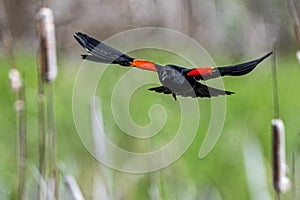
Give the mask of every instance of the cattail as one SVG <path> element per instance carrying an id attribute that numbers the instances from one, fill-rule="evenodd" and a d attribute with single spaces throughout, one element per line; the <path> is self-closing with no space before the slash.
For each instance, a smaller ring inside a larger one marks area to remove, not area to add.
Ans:
<path id="1" fill-rule="evenodd" d="M 36 16 L 37 24 L 37 30 L 39 38 L 40 48 L 39 47 L 40 59 L 40 70 L 41 76 L 44 81 L 50 82 L 55 80 L 57 73 L 57 68 L 56 49 L 55 28 L 54 23 L 54 19 L 53 14 L 51 9 L 44 7 L 39 10 L 39 11 Z"/>
<path id="2" fill-rule="evenodd" d="M 272 134 L 273 142 L 272 140 L 273 156 L 273 184 L 274 188 L 278 194 L 279 193 L 286 192 L 290 187 L 291 186 L 289 178 L 286 175 L 287 171 L 287 167 L 285 155 L 285 133 L 283 121 L 280 119 L 273 119 L 272 122 L 273 136 Z"/>
<path id="3" fill-rule="evenodd" d="M 9 75 L 10 85 L 12 89 L 12 90 L 17 91 L 19 91 L 22 87 L 23 83 L 22 85 L 22 80 L 20 72 L 16 68 L 12 68 L 9 72 Z"/>
<path id="4" fill-rule="evenodd" d="M 58 199 L 58 188 L 59 190 L 58 181 L 56 161 L 56 153 L 55 132 L 53 106 L 53 85 L 51 84 L 55 79 L 57 74 L 56 51 L 56 45 L 55 32 L 54 19 L 53 14 L 51 9 L 44 7 L 39 10 L 36 16 L 36 26 L 39 39 L 39 55 L 38 78 L 38 95 L 39 99 L 38 103 L 39 115 L 39 123 L 40 141 L 39 145 L 40 153 L 40 169 L 41 177 L 45 180 L 47 168 L 46 163 L 47 163 L 46 156 L 46 146 L 49 151 L 49 168 L 51 172 L 51 177 L 52 183 L 50 190 L 54 193 L 50 195 L 55 199 Z M 44 97 L 44 83 L 49 83 L 47 88 L 46 99 Z M 40 187 L 39 196 L 42 197 L 43 190 L 46 188 Z M 48 138 L 48 147 L 46 144 Z M 47 119 L 47 122 L 44 120 Z"/>
<path id="5" fill-rule="evenodd" d="M 300 51 L 297 51 L 296 56 L 298 60 L 299 64 L 300 64 Z"/>

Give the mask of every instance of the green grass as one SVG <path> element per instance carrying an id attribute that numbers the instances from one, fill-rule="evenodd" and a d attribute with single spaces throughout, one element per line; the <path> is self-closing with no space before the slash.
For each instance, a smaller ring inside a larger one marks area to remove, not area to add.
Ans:
<path id="1" fill-rule="evenodd" d="M 211 195 L 217 195 L 210 191 L 218 190 L 223 199 L 250 199 L 243 159 L 242 148 L 247 139 L 257 138 L 262 148 L 266 167 L 269 189 L 272 194 L 271 159 L 271 121 L 273 116 L 272 83 L 270 60 L 266 60 L 247 76 L 234 78 L 228 77 L 223 79 L 226 89 L 237 93 L 226 98 L 226 119 L 220 139 L 209 155 L 203 159 L 198 159 L 198 153 L 203 141 L 210 119 L 210 101 L 206 99 L 199 99 L 199 104 L 201 111 L 201 120 L 197 135 L 187 152 L 178 160 L 170 166 L 161 170 L 158 180 L 158 186 L 161 190 L 163 199 L 185 199 L 189 198 L 200 199 L 204 196 Z M 171 97 L 147 91 L 152 84 L 143 86 L 136 91 L 130 101 L 129 110 L 134 121 L 141 126 L 150 123 L 149 108 L 154 104 L 161 104 L 166 108 L 168 118 L 165 127 L 151 141 L 135 139 L 126 135 L 116 124 L 110 110 L 111 92 L 115 83 L 129 69 L 118 67 L 111 67 L 105 73 L 98 86 L 97 93 L 103 101 L 104 124 L 110 138 L 121 147 L 130 151 L 143 152 L 147 150 L 147 145 L 158 148 L 167 143 L 173 138 L 178 126 L 180 111 L 178 105 Z M 65 61 L 60 63 L 58 77 L 55 83 L 55 103 L 56 125 L 58 152 L 58 160 L 66 165 L 66 169 L 75 175 L 83 192 L 86 197 L 91 197 L 92 184 L 94 174 L 93 170 L 98 168 L 97 161 L 90 155 L 81 142 L 74 125 L 72 111 L 72 91 L 76 73 L 81 63 L 80 57 L 72 62 Z M 0 62 L 2 69 L 0 76 L 2 83 L 0 87 L 1 91 L 0 106 L 1 113 L 0 118 L 0 151 L 2 152 L 0 166 L 0 193 L 15 193 L 17 184 L 15 117 L 13 108 L 14 96 L 8 85 L 8 64 L 5 58 L 1 57 Z M 300 126 L 299 128 L 300 98 L 300 73 L 299 66 L 294 56 L 283 57 L 278 59 L 280 117 L 285 121 L 288 165 L 291 163 L 291 152 L 299 153 Z M 21 52 L 18 56 L 17 65 L 26 79 L 26 104 L 28 128 L 28 161 L 30 165 L 38 165 L 38 153 L 36 87 L 36 62 L 34 57 Z M 122 194 L 127 199 L 149 199 L 148 188 L 153 176 L 157 176 L 157 171 L 144 176 L 125 174 L 113 170 L 114 193 Z M 167 64 L 173 55 L 154 57 L 159 62 Z M 152 73 L 140 71 L 141 77 L 132 77 L 132 81 L 144 77 L 143 73 Z M 151 57 L 153 52 L 146 55 Z M 29 170 L 28 177 L 32 176 Z"/>

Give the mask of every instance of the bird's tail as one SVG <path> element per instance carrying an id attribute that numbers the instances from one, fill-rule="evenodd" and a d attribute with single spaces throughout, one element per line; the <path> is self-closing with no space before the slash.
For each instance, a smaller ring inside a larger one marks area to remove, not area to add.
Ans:
<path id="1" fill-rule="evenodd" d="M 274 52 L 271 52 L 258 59 L 244 63 L 238 64 L 233 66 L 219 67 L 216 68 L 222 77 L 223 76 L 227 75 L 230 76 L 239 76 L 244 75 L 250 72 L 261 62 L 272 54 Z"/>
<path id="2" fill-rule="evenodd" d="M 205 97 L 209 97 L 207 98 L 213 97 L 225 95 L 231 95 L 235 93 L 230 91 L 215 88 L 205 85 L 201 83 L 197 82 L 195 87 L 193 91 L 190 91 L 184 95 L 182 96 L 190 96 L 194 98 L 197 97 L 201 97 L 201 98 Z"/>
<path id="3" fill-rule="evenodd" d="M 105 63 L 118 64 L 124 66 L 130 66 L 130 63 L 134 61 L 134 59 L 127 55 L 91 37 L 85 34 L 78 32 L 73 35 L 78 42 L 87 52 L 91 54 L 92 55 L 82 55 L 82 58 L 88 60 L 96 62 Z"/>

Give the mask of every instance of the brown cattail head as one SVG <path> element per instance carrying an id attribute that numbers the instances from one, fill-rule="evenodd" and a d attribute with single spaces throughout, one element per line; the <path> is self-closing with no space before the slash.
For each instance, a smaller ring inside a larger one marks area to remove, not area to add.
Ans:
<path id="1" fill-rule="evenodd" d="M 280 119 L 273 119 L 272 122 L 273 135 L 272 136 L 273 140 L 272 144 L 273 160 L 273 184 L 274 188 L 278 193 L 285 192 L 289 189 L 291 184 L 289 178 L 286 176 L 287 168 L 286 160 L 285 155 L 285 133 L 283 121 Z"/>
<path id="2" fill-rule="evenodd" d="M 9 72 L 9 76 L 10 84 L 11 88 L 15 91 L 19 91 L 22 87 L 23 83 L 22 85 L 22 80 L 20 72 L 16 68 L 12 68 Z"/>
<path id="3" fill-rule="evenodd" d="M 37 31 L 39 38 L 39 42 L 40 64 L 40 72 L 41 78 L 45 81 L 50 82 L 56 79 L 57 71 L 56 47 L 55 30 L 53 13 L 51 9 L 44 7 L 39 10 L 39 11 L 36 16 L 37 23 L 36 24 Z"/>
<path id="4" fill-rule="evenodd" d="M 300 66 L 300 51 L 297 51 L 296 56 L 298 60 Z"/>

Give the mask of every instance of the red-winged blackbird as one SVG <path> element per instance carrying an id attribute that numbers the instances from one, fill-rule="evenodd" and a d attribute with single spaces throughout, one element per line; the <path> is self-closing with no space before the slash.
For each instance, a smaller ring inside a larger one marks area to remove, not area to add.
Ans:
<path id="1" fill-rule="evenodd" d="M 193 68 L 186 68 L 170 64 L 163 66 L 150 61 L 142 60 L 131 57 L 83 33 L 78 32 L 73 35 L 79 43 L 90 55 L 82 55 L 82 58 L 88 60 L 96 62 L 114 64 L 118 64 L 122 66 L 130 66 L 157 72 L 162 86 L 148 89 L 148 90 L 166 94 L 171 94 L 176 101 L 176 95 L 195 97 L 210 97 L 222 95 L 230 95 L 235 93 L 229 91 L 225 91 L 207 86 L 199 82 L 201 80 L 205 80 L 227 75 L 230 76 L 239 76 L 244 75 L 252 71 L 259 63 L 272 54 L 271 52 L 260 58 L 255 60 L 244 63 L 231 66 L 219 67 Z"/>

